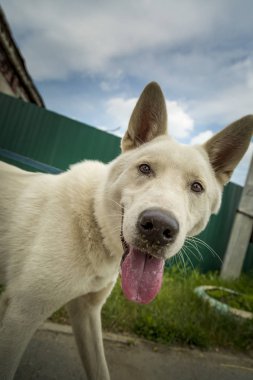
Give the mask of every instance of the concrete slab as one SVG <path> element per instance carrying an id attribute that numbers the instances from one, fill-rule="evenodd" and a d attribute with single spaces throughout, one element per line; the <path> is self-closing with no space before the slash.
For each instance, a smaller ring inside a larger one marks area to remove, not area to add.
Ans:
<path id="1" fill-rule="evenodd" d="M 193 349 L 172 348 L 141 341 L 135 341 L 131 338 L 107 335 L 105 341 L 105 349 L 112 380 L 171 380 L 253 380 L 253 358 L 246 355 L 221 352 L 204 352 Z M 82 368 L 73 336 L 68 328 L 64 330 L 60 328 L 58 331 L 40 330 L 36 333 L 25 354 L 14 380 L 87 380 Z"/>

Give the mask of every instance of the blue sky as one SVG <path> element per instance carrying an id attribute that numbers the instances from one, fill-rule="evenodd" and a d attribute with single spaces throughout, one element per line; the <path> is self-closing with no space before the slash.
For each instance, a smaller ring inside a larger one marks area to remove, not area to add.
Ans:
<path id="1" fill-rule="evenodd" d="M 1 4 L 6 14 L 16 40 L 26 61 L 27 66 L 48 108 L 59 113 L 120 135 L 126 130 L 129 117 L 139 94 L 147 83 L 155 79 L 161 86 L 167 99 L 170 133 L 181 143 L 200 143 L 221 128 L 240 117 L 253 112 L 253 0 L 247 0 L 106 0 L 50 0 L 2 0 Z M 249 150 L 233 177 L 233 181 L 243 185 L 253 150 L 253 142 Z"/>

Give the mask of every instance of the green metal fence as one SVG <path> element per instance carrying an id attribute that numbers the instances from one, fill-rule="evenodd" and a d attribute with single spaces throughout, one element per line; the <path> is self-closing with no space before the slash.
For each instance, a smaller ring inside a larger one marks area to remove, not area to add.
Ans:
<path id="1" fill-rule="evenodd" d="M 67 169 L 69 165 L 84 159 L 94 159 L 108 162 L 115 158 L 120 152 L 120 141 L 118 137 L 109 134 L 90 126 L 62 116 L 3 94 L 0 94 L 0 149 L 0 158 L 23 168 L 31 170 L 30 165 L 24 160 L 20 160 L 18 156 L 13 155 L 13 153 L 38 161 L 38 165 L 32 170 L 48 171 L 47 166 L 40 167 L 40 162 L 63 170 Z M 189 245 L 188 254 L 184 258 L 187 264 L 199 267 L 203 271 L 218 270 L 225 252 L 234 218 L 235 213 L 239 203 L 242 187 L 231 183 L 225 188 L 221 210 L 218 215 L 212 217 L 205 231 L 198 236 L 217 253 L 213 254 L 201 244 L 197 244 L 202 258 L 194 247 Z M 253 270 L 253 243 L 249 244 L 244 266 L 244 271 Z"/>
<path id="2" fill-rule="evenodd" d="M 96 159 L 107 163 L 120 153 L 119 138 L 89 126 L 54 113 L 17 99 L 1 94 L 0 95 L 0 146 L 3 148 L 48 164 L 64 170 L 69 167 L 69 165 L 84 159 Z"/>

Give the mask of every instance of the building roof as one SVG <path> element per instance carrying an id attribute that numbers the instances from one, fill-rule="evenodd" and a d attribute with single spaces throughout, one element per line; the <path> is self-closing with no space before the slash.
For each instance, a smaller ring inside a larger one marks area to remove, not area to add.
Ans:
<path id="1" fill-rule="evenodd" d="M 42 107 L 46 107 L 45 106 L 44 102 L 35 85 L 26 67 L 25 61 L 12 35 L 12 33 L 2 8 L 0 7 L 0 44 L 4 50 L 6 55 L 13 66 L 28 96 L 30 101 Z"/>

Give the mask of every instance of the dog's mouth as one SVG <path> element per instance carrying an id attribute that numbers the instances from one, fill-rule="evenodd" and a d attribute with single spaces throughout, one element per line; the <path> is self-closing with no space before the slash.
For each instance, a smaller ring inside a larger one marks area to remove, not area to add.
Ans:
<path id="1" fill-rule="evenodd" d="M 142 304 L 146 304 L 152 301 L 158 293 L 161 287 L 165 260 L 162 258 L 158 258 L 126 242 L 123 235 L 123 211 L 122 213 L 121 236 L 121 240 L 124 252 L 121 262 L 121 279 L 123 292 L 127 299 Z"/>

